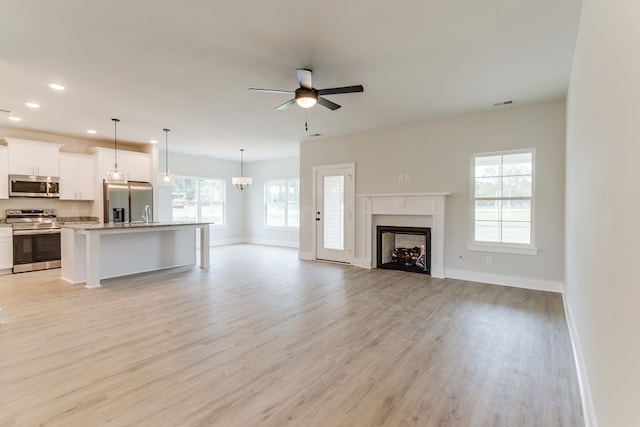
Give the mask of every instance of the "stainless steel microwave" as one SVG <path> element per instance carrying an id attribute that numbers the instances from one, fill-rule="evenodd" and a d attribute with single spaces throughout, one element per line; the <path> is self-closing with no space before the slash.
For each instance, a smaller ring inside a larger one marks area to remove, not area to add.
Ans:
<path id="1" fill-rule="evenodd" d="M 9 197 L 30 197 L 53 198 L 59 198 L 59 177 L 54 177 L 27 175 L 9 175 Z"/>

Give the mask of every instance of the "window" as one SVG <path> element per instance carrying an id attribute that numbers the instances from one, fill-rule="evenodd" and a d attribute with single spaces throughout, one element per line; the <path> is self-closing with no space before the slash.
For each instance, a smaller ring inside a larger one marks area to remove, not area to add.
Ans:
<path id="1" fill-rule="evenodd" d="M 472 159 L 472 199 L 473 207 L 472 229 L 473 237 L 469 249 L 482 250 L 495 250 L 503 247 L 503 252 L 535 254 L 533 243 L 534 171 L 534 150 L 523 150 L 476 154 Z"/>
<path id="2" fill-rule="evenodd" d="M 265 225 L 268 227 L 284 227 L 299 228 L 299 179 L 278 179 L 276 180 L 267 180 L 265 187 Z"/>
<path id="3" fill-rule="evenodd" d="M 193 221 L 212 222 L 218 225 L 225 225 L 225 180 L 219 179 L 175 176 L 172 191 L 172 217 L 174 221 Z"/>

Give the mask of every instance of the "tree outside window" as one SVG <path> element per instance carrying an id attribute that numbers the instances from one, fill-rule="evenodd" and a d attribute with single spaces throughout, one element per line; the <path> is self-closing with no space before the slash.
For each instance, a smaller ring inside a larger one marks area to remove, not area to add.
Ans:
<path id="1" fill-rule="evenodd" d="M 485 243 L 515 245 L 533 245 L 533 187 L 534 155 L 533 150 L 519 150 L 495 153 L 479 154 L 474 155 L 472 169 L 473 177 L 473 241 L 479 243 Z"/>
<path id="2" fill-rule="evenodd" d="M 274 227 L 299 228 L 299 179 L 278 179 L 276 180 L 267 180 L 265 187 L 265 225 L 268 227 Z"/>
<path id="3" fill-rule="evenodd" d="M 221 179 L 175 176 L 172 191 L 172 217 L 174 221 L 212 222 L 217 225 L 225 225 L 225 181 Z"/>

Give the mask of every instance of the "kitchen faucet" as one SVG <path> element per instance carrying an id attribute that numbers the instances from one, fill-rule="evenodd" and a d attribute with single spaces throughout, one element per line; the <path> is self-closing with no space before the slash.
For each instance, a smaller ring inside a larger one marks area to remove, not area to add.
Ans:
<path id="1" fill-rule="evenodd" d="M 146 205 L 144 209 L 144 214 L 143 212 L 142 219 L 146 222 L 144 223 L 149 224 L 151 213 L 150 206 L 148 205 Z"/>

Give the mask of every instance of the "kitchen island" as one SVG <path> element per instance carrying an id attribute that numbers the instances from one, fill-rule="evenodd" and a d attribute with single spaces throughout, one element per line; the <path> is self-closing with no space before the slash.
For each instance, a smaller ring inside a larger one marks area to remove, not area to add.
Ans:
<path id="1" fill-rule="evenodd" d="M 103 279 L 188 265 L 194 265 L 196 261 L 196 229 L 200 229 L 200 268 L 209 268 L 209 223 L 181 222 L 155 222 L 141 223 L 106 223 L 64 224 L 61 228 L 61 279 L 71 283 L 86 283 L 87 288 L 101 287 L 100 279 Z"/>

